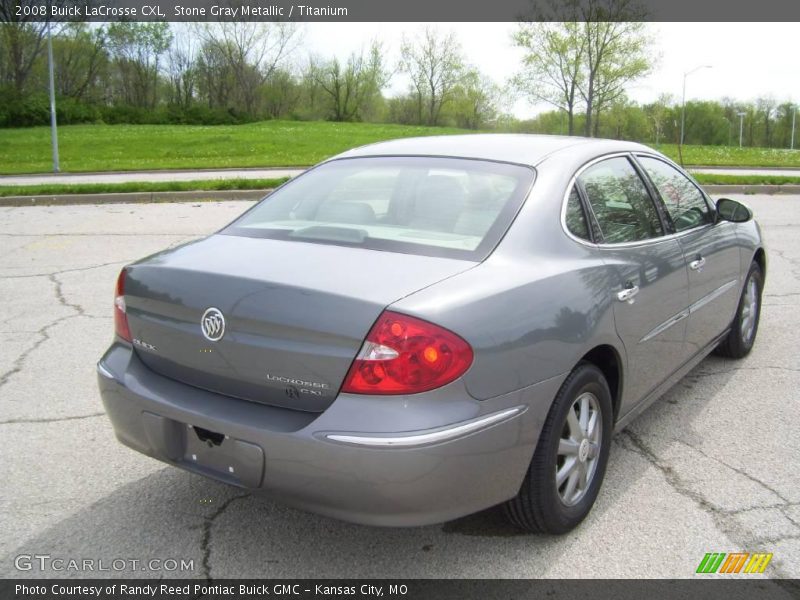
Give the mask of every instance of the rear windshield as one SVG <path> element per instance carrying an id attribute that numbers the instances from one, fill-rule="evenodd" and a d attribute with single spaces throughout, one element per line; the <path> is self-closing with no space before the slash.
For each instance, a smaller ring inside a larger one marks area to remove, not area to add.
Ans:
<path id="1" fill-rule="evenodd" d="M 370 157 L 335 160 L 316 167 L 272 193 L 222 232 L 226 234 L 328 244 L 345 245 L 405 253 L 481 260 L 491 252 L 512 221 L 532 184 L 534 171 L 530 168 L 518 165 L 478 160 L 424 157 Z"/>

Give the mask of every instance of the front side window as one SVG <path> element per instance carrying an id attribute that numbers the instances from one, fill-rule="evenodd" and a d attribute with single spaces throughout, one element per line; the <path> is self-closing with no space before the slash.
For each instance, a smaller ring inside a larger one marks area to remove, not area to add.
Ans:
<path id="1" fill-rule="evenodd" d="M 682 231 L 713 222 L 713 215 L 703 195 L 693 182 L 672 166 L 660 160 L 644 156 L 636 156 L 639 162 L 653 182 L 662 200 L 673 223 L 676 232 Z"/>
<path id="2" fill-rule="evenodd" d="M 535 171 L 524 166 L 476 160 L 429 157 L 367 157 L 331 161 L 315 168 L 274 192 L 222 232 L 226 234 L 363 247 L 373 249 L 419 254 L 481 260 L 491 251 L 509 226 L 532 184 Z"/>
<path id="3" fill-rule="evenodd" d="M 657 210 L 644 183 L 628 159 L 624 157 L 615 157 L 600 162 L 586 169 L 579 177 L 579 181 L 586 191 L 586 195 L 602 234 L 604 243 L 619 243 L 641 241 L 661 236 L 664 232 Z"/>

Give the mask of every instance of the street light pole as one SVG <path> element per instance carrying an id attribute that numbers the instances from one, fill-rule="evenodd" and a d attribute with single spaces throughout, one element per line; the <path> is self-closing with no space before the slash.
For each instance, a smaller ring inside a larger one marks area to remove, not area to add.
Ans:
<path id="1" fill-rule="evenodd" d="M 49 19 L 47 25 L 48 62 L 49 80 L 49 92 L 50 106 L 51 128 L 52 159 L 53 163 L 53 173 L 60 173 L 58 145 L 56 111 L 54 82 L 54 72 L 51 27 Z"/>
<path id="2" fill-rule="evenodd" d="M 740 113 L 737 113 L 740 119 L 740 130 L 739 141 L 739 145 L 740 149 L 742 147 L 743 133 L 743 119 L 746 113 L 742 112 L 738 112 Z"/>
<path id="3" fill-rule="evenodd" d="M 701 69 L 712 68 L 711 65 L 701 65 L 689 71 L 684 73 L 683 78 L 682 103 L 681 118 L 680 143 L 680 147 L 684 143 L 685 121 L 686 88 L 686 81 L 688 76 Z"/>
<path id="4" fill-rule="evenodd" d="M 793 150 L 794 148 L 795 132 L 796 114 L 797 116 L 798 107 L 793 105 L 792 123 L 791 142 L 790 149 Z"/>

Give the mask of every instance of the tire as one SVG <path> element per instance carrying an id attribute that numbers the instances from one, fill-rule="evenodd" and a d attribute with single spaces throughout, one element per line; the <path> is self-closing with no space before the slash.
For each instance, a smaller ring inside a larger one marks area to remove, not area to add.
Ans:
<path id="1" fill-rule="evenodd" d="M 611 443 L 613 425 L 611 393 L 603 373 L 592 363 L 582 362 L 572 372 L 563 383 L 548 414 L 529 468 L 518 495 L 504 505 L 506 516 L 514 525 L 529 532 L 559 534 L 567 533 L 581 523 L 591 510 L 600 489 L 605 472 Z M 567 422 L 571 410 L 573 423 L 580 428 L 586 442 L 575 446 L 574 439 L 580 439 Z M 589 408 L 588 426 L 584 429 L 580 417 L 587 404 Z M 587 436 L 586 432 L 591 424 L 592 408 L 596 414 L 594 426 L 601 428 Z M 578 472 L 578 480 L 571 494 L 569 487 L 572 472 Z M 559 471 L 568 476 L 557 486 L 556 478 Z M 585 467 L 587 473 L 586 482 L 581 490 L 581 476 Z M 561 455 L 562 435 L 565 439 Z M 570 459 L 574 466 L 570 468 L 567 463 Z"/>
<path id="2" fill-rule="evenodd" d="M 760 318 L 761 298 L 763 287 L 763 275 L 759 263 L 753 262 L 750 267 L 734 318 L 729 333 L 716 349 L 716 353 L 725 357 L 739 359 L 748 355 L 754 344 L 757 333 Z"/>

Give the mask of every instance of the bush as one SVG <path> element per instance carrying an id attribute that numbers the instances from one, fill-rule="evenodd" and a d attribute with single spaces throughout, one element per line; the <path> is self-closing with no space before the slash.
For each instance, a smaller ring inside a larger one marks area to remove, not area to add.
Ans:
<path id="1" fill-rule="evenodd" d="M 22 99 L 11 90 L 0 90 L 0 127 L 25 127 L 49 124 L 49 101 L 47 96 L 35 95 Z"/>

